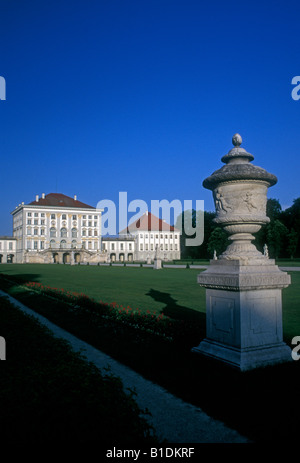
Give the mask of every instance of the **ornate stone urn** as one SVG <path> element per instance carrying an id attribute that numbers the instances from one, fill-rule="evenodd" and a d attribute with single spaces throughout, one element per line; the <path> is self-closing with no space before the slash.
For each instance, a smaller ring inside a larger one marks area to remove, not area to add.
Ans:
<path id="1" fill-rule="evenodd" d="M 241 147 L 242 139 L 239 134 L 235 134 L 232 139 L 234 147 L 221 159 L 226 165 L 216 171 L 209 177 L 204 180 L 203 185 L 206 189 L 212 189 L 217 216 L 215 222 L 224 228 L 229 235 L 229 239 L 232 243 L 223 254 L 220 258 L 242 260 L 252 258 L 263 258 L 263 256 L 251 242 L 255 237 L 251 234 L 258 231 L 265 224 L 270 221 L 266 214 L 267 189 L 278 182 L 275 175 L 269 173 L 263 169 L 250 163 L 254 158 L 254 156 Z"/>
<path id="2" fill-rule="evenodd" d="M 269 219 L 266 215 L 267 189 L 277 182 L 276 176 L 250 163 L 255 157 L 240 146 L 242 141 L 240 134 L 235 134 L 232 139 L 234 147 L 221 160 L 226 164 L 203 181 L 203 186 L 212 190 L 216 209 L 215 222 L 224 228 L 229 235 L 230 243 L 225 252 L 216 259 L 211 260 L 207 270 L 198 275 L 198 283 L 206 289 L 206 323 L 207 337 L 192 351 L 219 359 L 242 370 L 246 370 L 291 359 L 291 349 L 282 341 L 282 314 L 281 291 L 290 284 L 290 277 L 287 273 L 280 271 L 274 260 L 258 251 L 252 242 L 254 235 Z"/>

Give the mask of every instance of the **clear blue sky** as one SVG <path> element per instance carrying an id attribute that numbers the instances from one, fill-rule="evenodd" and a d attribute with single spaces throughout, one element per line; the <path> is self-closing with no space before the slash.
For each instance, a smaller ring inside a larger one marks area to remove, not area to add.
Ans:
<path id="1" fill-rule="evenodd" d="M 290 206 L 295 198 L 299 197 L 300 137 L 300 102 L 291 98 L 291 79 L 300 73 L 300 1 L 220 1 L 210 2 L 198 0 L 51 0 L 0 0 L 0 75 L 6 79 L 7 90 L 6 101 L 0 101 L 0 132 L 1 177 L 0 234 L 12 234 L 11 211 L 22 201 L 27 203 L 35 199 L 36 194 L 59 192 L 72 196 L 77 193 L 79 200 L 94 206 L 102 199 L 118 200 L 118 191 L 128 191 L 128 200 L 141 199 L 150 204 L 151 199 L 204 199 L 206 210 L 213 210 L 212 193 L 202 187 L 202 180 L 222 166 L 220 158 L 230 150 L 232 134 L 239 132 L 243 138 L 243 146 L 256 157 L 253 162 L 278 176 L 278 184 L 270 189 L 268 196 L 279 200 L 283 208 Z"/>

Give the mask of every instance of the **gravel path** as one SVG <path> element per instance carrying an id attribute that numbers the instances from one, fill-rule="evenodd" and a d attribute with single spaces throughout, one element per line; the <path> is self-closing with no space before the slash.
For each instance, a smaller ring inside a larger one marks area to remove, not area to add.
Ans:
<path id="1" fill-rule="evenodd" d="M 12 297 L 0 290 L 0 296 L 6 297 L 16 306 L 24 312 L 35 317 L 44 325 L 53 332 L 54 336 L 62 338 L 68 341 L 71 345 L 74 351 L 82 353 L 87 359 L 95 364 L 100 370 L 109 367 L 111 373 L 121 378 L 125 389 L 129 388 L 135 390 L 137 394 L 136 400 L 141 409 L 147 408 L 151 412 L 151 417 L 147 418 L 154 427 L 158 436 L 170 443 L 244 443 L 249 441 L 234 430 L 227 427 L 221 422 L 210 417 L 199 408 L 183 401 L 170 393 L 161 387 L 144 378 L 129 368 L 121 364 L 102 352 L 77 338 L 27 307 Z"/>

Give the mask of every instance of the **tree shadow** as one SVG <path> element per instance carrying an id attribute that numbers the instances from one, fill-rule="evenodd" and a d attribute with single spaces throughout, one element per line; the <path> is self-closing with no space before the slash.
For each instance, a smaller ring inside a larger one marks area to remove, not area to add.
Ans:
<path id="1" fill-rule="evenodd" d="M 206 315 L 203 313 L 178 304 L 177 305 L 177 300 L 172 297 L 169 293 L 159 291 L 152 288 L 145 294 L 151 297 L 156 301 L 166 305 L 159 311 L 169 317 L 175 319 L 190 321 L 194 321 L 201 322 L 205 323 Z"/>

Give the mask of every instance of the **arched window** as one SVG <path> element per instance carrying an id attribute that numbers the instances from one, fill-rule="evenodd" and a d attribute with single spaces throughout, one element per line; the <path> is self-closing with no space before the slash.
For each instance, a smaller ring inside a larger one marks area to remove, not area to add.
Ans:
<path id="1" fill-rule="evenodd" d="M 55 248 L 55 240 L 50 240 L 50 248 Z"/>
<path id="2" fill-rule="evenodd" d="M 66 248 L 66 240 L 61 240 L 60 245 L 61 248 Z"/>
<path id="3" fill-rule="evenodd" d="M 89 229 L 88 234 L 88 236 L 92 236 L 92 231 L 93 230 Z"/>
<path id="4" fill-rule="evenodd" d="M 77 229 L 76 228 L 72 228 L 72 238 L 77 238 Z"/>
<path id="5" fill-rule="evenodd" d="M 56 229 L 55 227 L 51 227 L 50 230 L 50 237 L 52 238 L 56 237 Z"/>
<path id="6" fill-rule="evenodd" d="M 97 230 L 94 230 L 94 236 L 98 236 Z"/>
<path id="7" fill-rule="evenodd" d="M 86 231 L 84 228 L 82 231 L 82 236 L 86 236 Z"/>
<path id="8" fill-rule="evenodd" d="M 65 228 L 61 228 L 61 229 L 60 233 L 62 238 L 68 237 L 67 236 L 67 229 Z"/>
<path id="9" fill-rule="evenodd" d="M 77 242 L 76 240 L 72 240 L 71 248 L 72 246 L 72 248 L 76 248 Z"/>

